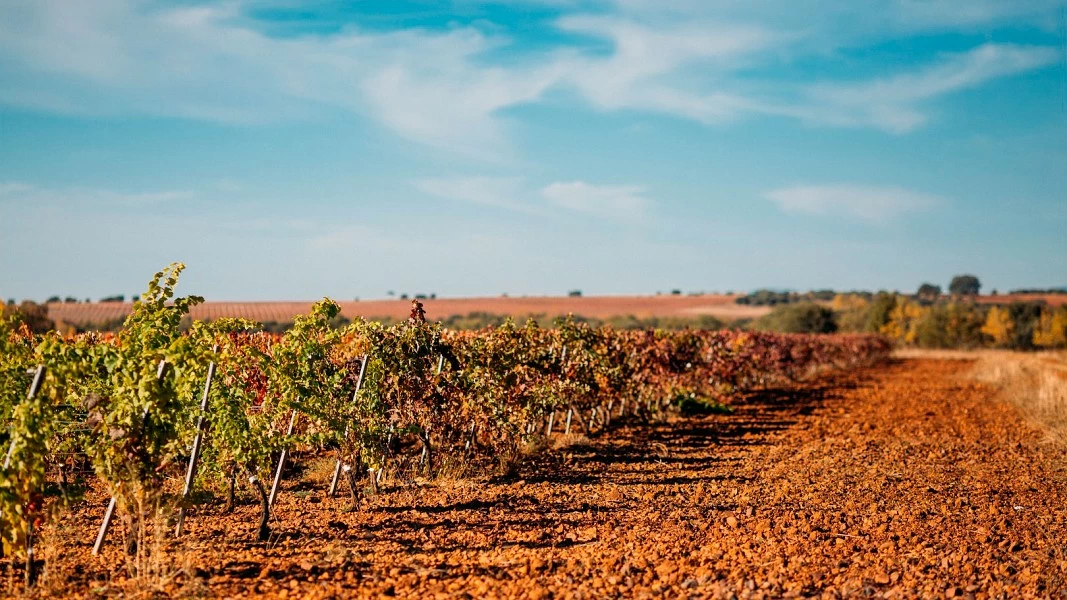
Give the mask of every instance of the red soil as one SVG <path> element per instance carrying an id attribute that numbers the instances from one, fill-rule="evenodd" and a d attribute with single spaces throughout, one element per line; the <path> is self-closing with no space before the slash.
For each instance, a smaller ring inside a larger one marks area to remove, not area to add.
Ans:
<path id="1" fill-rule="evenodd" d="M 357 512 L 344 512 L 345 499 L 324 496 L 326 471 L 311 469 L 301 481 L 287 481 L 276 509 L 271 542 L 250 543 L 256 507 L 248 502 L 232 516 L 219 515 L 217 506 L 202 505 L 186 520 L 188 534 L 176 553 L 177 578 L 155 583 L 170 596 L 309 598 L 381 597 L 440 598 L 777 598 L 781 597 L 970 598 L 1061 598 L 1067 595 L 1067 454 L 1049 445 L 988 387 L 965 380 L 968 361 L 910 359 L 872 368 L 827 375 L 797 387 L 759 392 L 736 404 L 736 414 L 674 419 L 654 426 L 626 424 L 585 444 L 548 452 L 528 461 L 511 477 L 401 486 L 364 500 Z M 123 579 L 122 554 L 114 542 L 97 558 L 88 553 L 106 499 L 102 496 L 64 519 L 49 555 L 54 561 L 45 589 L 65 598 L 151 591 Z"/>

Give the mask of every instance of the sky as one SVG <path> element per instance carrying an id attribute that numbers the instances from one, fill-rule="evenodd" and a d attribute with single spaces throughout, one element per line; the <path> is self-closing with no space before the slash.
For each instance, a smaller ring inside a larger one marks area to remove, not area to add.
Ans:
<path id="1" fill-rule="evenodd" d="M 92 297 L 139 293 L 152 273 L 174 260 L 188 264 L 178 291 L 218 301 L 381 298 L 389 291 L 459 296 L 605 294 L 772 289 L 914 289 L 924 280 L 945 286 L 955 273 L 975 273 L 986 290 L 1067 285 L 1067 5 L 1064 0 L 794 0 L 258 1 L 0 0 L 0 298 Z"/>

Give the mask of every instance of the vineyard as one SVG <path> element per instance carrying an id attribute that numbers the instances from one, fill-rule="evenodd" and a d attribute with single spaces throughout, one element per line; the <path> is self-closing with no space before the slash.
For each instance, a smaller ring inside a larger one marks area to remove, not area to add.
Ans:
<path id="1" fill-rule="evenodd" d="M 146 570 L 155 535 L 183 536 L 186 523 L 209 514 L 196 500 L 206 488 L 226 499 L 220 512 L 232 512 L 238 483 L 255 495 L 259 518 L 246 528 L 249 542 L 272 539 L 272 509 L 284 487 L 294 456 L 331 456 L 332 476 L 319 482 L 324 493 L 349 495 L 349 510 L 359 511 L 362 497 L 448 476 L 505 472 L 557 436 L 609 436 L 617 423 L 649 424 L 678 411 L 729 411 L 732 398 L 743 392 L 807 378 L 816 371 L 870 363 L 886 356 L 890 347 L 881 337 L 861 335 L 819 336 L 727 331 L 620 331 L 559 319 L 549 328 L 530 321 L 477 331 L 454 332 L 427 320 L 420 302 L 413 301 L 409 319 L 389 326 L 360 319 L 338 329 L 329 325 L 341 308 L 330 300 L 321 300 L 284 335 L 263 333 L 254 321 L 225 318 L 181 328 L 182 320 L 202 298 L 174 296 L 182 265 L 177 263 L 156 274 L 117 334 L 35 335 L 13 321 L 0 323 L 0 439 L 6 451 L 0 482 L 0 520 L 5 564 L 31 587 L 41 569 L 37 532 L 82 506 L 87 490 L 105 490 L 111 499 L 95 530 L 93 555 L 110 544 L 125 548 L 131 573 Z"/>

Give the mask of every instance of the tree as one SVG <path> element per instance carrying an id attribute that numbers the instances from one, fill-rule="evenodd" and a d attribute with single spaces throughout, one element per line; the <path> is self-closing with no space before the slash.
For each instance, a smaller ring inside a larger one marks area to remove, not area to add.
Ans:
<path id="1" fill-rule="evenodd" d="M 823 306 L 812 303 L 783 304 L 777 307 L 770 313 L 760 318 L 755 324 L 758 329 L 774 331 L 784 333 L 831 333 L 838 330 L 833 311 Z"/>
<path id="2" fill-rule="evenodd" d="M 874 333 L 884 333 L 883 328 L 891 322 L 893 310 L 897 307 L 898 297 L 887 292 L 880 292 L 873 297 L 866 312 L 866 320 L 863 331 Z"/>
<path id="3" fill-rule="evenodd" d="M 976 276 L 968 274 L 954 276 L 949 285 L 949 292 L 954 295 L 961 296 L 972 296 L 978 294 L 981 286 L 979 279 Z"/>
<path id="4" fill-rule="evenodd" d="M 1062 348 L 1067 347 L 1067 306 L 1062 306 L 1057 309 L 1047 308 L 1043 309 L 1037 326 L 1033 331 L 1032 340 L 1034 345 L 1047 348 Z"/>
<path id="5" fill-rule="evenodd" d="M 923 301 L 936 301 L 941 296 L 942 288 L 937 285 L 929 283 L 924 283 L 919 286 L 916 296 Z"/>
<path id="6" fill-rule="evenodd" d="M 1010 311 L 1006 308 L 995 306 L 988 311 L 986 319 L 981 329 L 981 332 L 992 339 L 997 346 L 1006 346 L 1012 340 L 1015 324 L 1011 317 Z"/>
<path id="7" fill-rule="evenodd" d="M 982 315 L 973 303 L 952 302 L 947 304 L 937 304 L 925 309 L 915 326 L 915 343 L 922 347 L 945 348 L 969 348 L 981 345 L 981 339 Z"/>
<path id="8" fill-rule="evenodd" d="M 908 344 L 916 343 L 918 333 L 917 329 L 919 324 L 923 319 L 927 310 L 918 304 L 901 297 L 888 296 L 897 300 L 891 305 L 887 314 L 885 323 L 880 327 L 879 332 L 895 340 Z M 884 300 L 877 300 L 874 306 L 880 312 Z"/>
<path id="9" fill-rule="evenodd" d="M 1047 307 L 1044 302 L 1014 302 L 1006 307 L 1014 324 L 1012 339 L 1009 346 L 1017 350 L 1034 349 L 1034 331 L 1039 327 L 1041 316 Z"/>
<path id="10" fill-rule="evenodd" d="M 17 321 L 25 324 L 33 333 L 44 333 L 55 329 L 55 322 L 48 317 L 48 306 L 45 304 L 39 304 L 25 299 L 21 304 L 16 307 L 10 303 L 6 308 L 0 309 L 0 316 L 13 316 Z"/>

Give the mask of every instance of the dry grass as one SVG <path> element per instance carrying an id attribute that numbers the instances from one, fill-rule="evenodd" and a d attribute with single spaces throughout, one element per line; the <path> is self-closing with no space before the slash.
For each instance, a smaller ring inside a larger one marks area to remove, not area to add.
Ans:
<path id="1" fill-rule="evenodd" d="M 1025 353 L 1000 350 L 985 350 L 971 351 L 904 349 L 896 352 L 895 356 L 902 358 L 929 358 L 973 360 L 974 364 L 968 376 L 973 379 L 997 387 L 1001 398 L 1014 404 L 1031 423 L 1047 433 L 1050 441 L 1067 448 L 1067 352 L 1051 352 Z"/>
<path id="2" fill-rule="evenodd" d="M 101 597 L 143 598 L 172 597 L 192 598 L 207 596 L 201 580 L 194 577 L 196 561 L 201 557 L 171 536 L 173 507 L 168 505 L 148 511 L 146 527 L 137 536 L 138 542 L 136 550 L 131 555 L 111 548 L 106 557 L 91 558 L 84 544 L 84 532 L 70 526 L 69 522 L 50 523 L 41 533 L 37 541 L 43 568 L 35 586 L 28 590 L 9 578 L 5 592 L 11 597 L 64 597 L 88 592 Z M 109 547 L 123 545 L 129 524 L 117 518 L 109 538 Z M 87 560 L 108 566 L 87 581 L 84 575 Z M 122 566 L 115 564 L 116 557 Z M 70 550 L 82 546 L 76 551 Z"/>
<path id="3" fill-rule="evenodd" d="M 571 433 L 569 434 L 561 434 L 554 437 L 551 441 L 549 447 L 554 450 L 559 450 L 573 448 L 581 448 L 591 446 L 591 441 L 585 434 L 577 433 Z"/>

